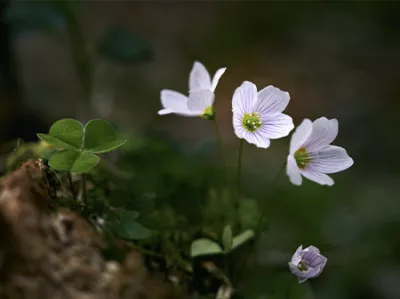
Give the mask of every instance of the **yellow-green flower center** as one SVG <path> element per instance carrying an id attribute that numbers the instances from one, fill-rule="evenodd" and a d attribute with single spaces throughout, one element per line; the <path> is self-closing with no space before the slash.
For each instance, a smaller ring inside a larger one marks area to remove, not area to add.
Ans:
<path id="1" fill-rule="evenodd" d="M 309 267 L 305 261 L 303 260 L 301 260 L 297 266 L 298 269 L 303 272 L 307 271 L 309 268 Z"/>
<path id="2" fill-rule="evenodd" d="M 262 125 L 261 116 L 257 113 L 246 113 L 243 118 L 243 125 L 248 131 L 253 132 L 257 131 Z"/>
<path id="3" fill-rule="evenodd" d="M 301 148 L 294 153 L 294 157 L 299 168 L 304 169 L 305 169 L 307 165 L 311 162 L 311 158 L 308 153 L 306 149 L 307 148 Z"/>
<path id="4" fill-rule="evenodd" d="M 213 120 L 215 116 L 215 112 L 213 108 L 213 106 L 210 106 L 206 108 L 203 113 L 202 117 L 205 119 L 209 120 Z"/>

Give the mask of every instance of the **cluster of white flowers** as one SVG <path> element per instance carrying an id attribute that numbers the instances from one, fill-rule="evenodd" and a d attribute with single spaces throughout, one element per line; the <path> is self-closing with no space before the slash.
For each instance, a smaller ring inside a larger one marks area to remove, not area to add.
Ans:
<path id="1" fill-rule="evenodd" d="M 328 174 L 339 172 L 353 166 L 353 160 L 342 147 L 331 145 L 338 133 L 338 120 L 322 117 L 313 121 L 306 119 L 297 127 L 291 138 L 289 154 L 287 158 L 286 171 L 291 182 L 295 185 L 302 185 L 302 176 L 319 184 L 331 186 L 335 183 Z M 277 139 L 288 136 L 294 127 L 291 117 L 283 113 L 290 100 L 289 93 L 270 85 L 258 91 L 255 84 L 245 80 L 235 91 L 232 99 L 233 127 L 237 137 L 261 148 L 269 148 L 271 139 Z M 222 67 L 217 71 L 212 79 L 203 64 L 196 61 L 190 73 L 189 80 L 189 97 L 178 92 L 165 89 L 161 91 L 161 101 L 163 109 L 157 112 L 161 115 L 173 113 L 186 116 L 200 116 L 206 118 L 214 118 L 213 102 L 215 97 L 214 92 L 221 77 L 227 69 Z"/>

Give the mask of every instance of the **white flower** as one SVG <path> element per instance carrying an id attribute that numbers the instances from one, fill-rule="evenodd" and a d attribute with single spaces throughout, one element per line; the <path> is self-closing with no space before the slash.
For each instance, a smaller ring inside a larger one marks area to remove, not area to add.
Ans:
<path id="1" fill-rule="evenodd" d="M 250 143 L 254 144 L 258 147 L 264 148 L 268 148 L 270 144 L 270 139 L 277 139 L 287 136 L 294 127 L 293 122 L 291 117 L 282 113 L 289 103 L 290 97 L 288 92 L 285 92 L 271 85 L 266 87 L 258 92 L 256 85 L 248 81 L 244 81 L 241 86 L 236 89 L 232 99 L 233 122 L 234 131 L 238 138 L 243 139 Z"/>
<path id="2" fill-rule="evenodd" d="M 227 68 L 220 68 L 215 74 L 212 81 L 208 72 L 202 63 L 195 61 L 189 77 L 189 97 L 186 96 L 178 92 L 166 89 L 161 91 L 161 101 L 163 108 L 157 113 L 160 115 L 170 114 L 172 113 L 187 116 L 201 116 L 213 114 L 212 107 L 214 100 L 214 92 L 221 77 Z"/>
<path id="3" fill-rule="evenodd" d="M 296 185 L 301 185 L 302 181 L 302 175 L 311 180 L 322 185 L 332 186 L 334 183 L 333 179 L 326 174 L 334 173 L 342 171 L 352 166 L 354 162 L 348 155 L 345 149 L 341 147 L 330 145 L 334 140 L 338 133 L 338 121 L 335 119 L 328 120 L 324 116 L 312 122 L 308 119 L 304 119 L 293 134 L 291 139 L 290 148 L 290 152 L 287 159 L 287 173 L 292 183 Z"/>

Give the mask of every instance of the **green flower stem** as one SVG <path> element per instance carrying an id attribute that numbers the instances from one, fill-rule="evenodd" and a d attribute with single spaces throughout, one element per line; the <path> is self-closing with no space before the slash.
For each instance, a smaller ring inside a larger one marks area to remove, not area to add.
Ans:
<path id="1" fill-rule="evenodd" d="M 237 186 L 235 200 L 234 204 L 235 216 L 235 223 L 240 232 L 239 209 L 240 205 L 239 201 L 240 201 L 241 184 L 241 180 L 242 160 L 243 152 L 244 140 L 240 139 L 238 155 L 238 163 L 237 182 Z"/>
<path id="2" fill-rule="evenodd" d="M 245 256 L 243 260 L 244 266 L 247 264 L 247 261 L 255 249 L 258 241 L 259 241 L 262 231 L 262 226 L 264 219 L 268 206 L 266 201 L 264 201 L 264 205 L 262 208 L 261 212 L 260 217 L 257 224 L 256 231 L 255 229 L 256 235 L 254 241 L 251 248 L 250 248 L 248 252 Z M 272 188 L 273 192 L 275 192 L 279 178 L 286 166 L 286 161 L 280 169 L 272 184 Z M 240 269 L 240 270 L 237 274 L 237 279 L 235 280 L 236 282 L 240 280 L 241 276 L 245 271 L 243 271 L 242 267 L 238 267 L 235 269 Z"/>
<path id="3" fill-rule="evenodd" d="M 224 170 L 224 179 L 226 179 L 227 170 L 227 166 L 224 154 L 223 143 L 223 141 L 221 136 L 216 118 L 214 118 L 213 121 L 214 127 L 217 137 L 219 146 L 220 154 L 221 157 Z"/>
<path id="4" fill-rule="evenodd" d="M 76 201 L 77 199 L 77 195 L 73 184 L 72 177 L 70 172 L 69 171 L 67 175 L 69 183 L 71 192 L 74 200 Z"/>
<path id="5" fill-rule="evenodd" d="M 82 194 L 83 202 L 86 206 L 87 204 L 87 189 L 86 182 L 87 176 L 86 174 L 82 174 Z"/>

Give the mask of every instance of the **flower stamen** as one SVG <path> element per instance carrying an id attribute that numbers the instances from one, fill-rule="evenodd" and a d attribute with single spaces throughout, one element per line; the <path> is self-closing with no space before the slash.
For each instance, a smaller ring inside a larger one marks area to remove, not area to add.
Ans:
<path id="1" fill-rule="evenodd" d="M 311 158 L 306 148 L 301 148 L 294 153 L 294 157 L 299 168 L 304 169 L 305 169 L 307 165 L 311 162 Z"/>
<path id="2" fill-rule="evenodd" d="M 309 267 L 306 261 L 302 260 L 298 263 L 297 267 L 300 271 L 304 272 L 308 270 L 309 268 Z"/>
<path id="3" fill-rule="evenodd" d="M 243 122 L 242 120 L 243 125 L 248 131 L 253 133 L 254 132 L 258 130 L 262 125 L 261 117 L 260 114 L 256 113 L 246 113 L 243 118 Z"/>

